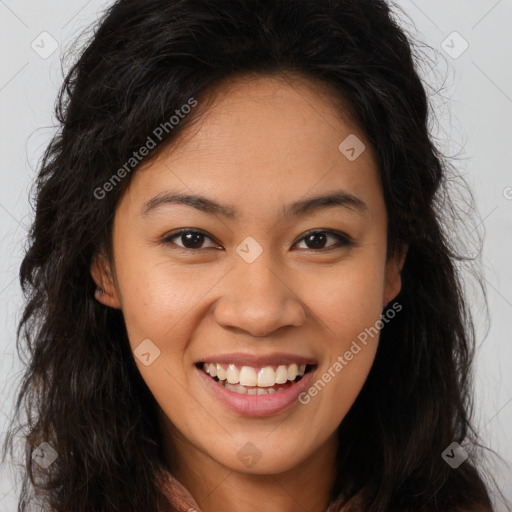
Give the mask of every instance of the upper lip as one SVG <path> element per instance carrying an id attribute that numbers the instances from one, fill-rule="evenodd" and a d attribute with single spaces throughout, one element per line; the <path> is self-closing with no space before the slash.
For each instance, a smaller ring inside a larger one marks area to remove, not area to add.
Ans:
<path id="1" fill-rule="evenodd" d="M 238 366 L 245 366 L 258 367 L 282 365 L 287 365 L 295 363 L 300 364 L 317 365 L 316 361 L 310 357 L 287 353 L 258 354 L 234 353 L 221 354 L 203 358 L 199 362 L 207 363 L 234 364 Z"/>

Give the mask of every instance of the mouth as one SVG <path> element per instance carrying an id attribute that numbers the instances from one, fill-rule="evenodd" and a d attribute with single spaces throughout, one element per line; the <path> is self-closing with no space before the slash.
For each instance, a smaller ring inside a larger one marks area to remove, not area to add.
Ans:
<path id="1" fill-rule="evenodd" d="M 302 380 L 304 376 L 311 372 L 315 366 L 314 364 L 298 363 L 284 364 L 269 366 L 253 366 L 239 365 L 232 363 L 227 363 L 197 362 L 196 367 L 219 385 L 232 392 L 243 395 L 254 395 L 258 396 L 279 393 L 287 390 Z"/>

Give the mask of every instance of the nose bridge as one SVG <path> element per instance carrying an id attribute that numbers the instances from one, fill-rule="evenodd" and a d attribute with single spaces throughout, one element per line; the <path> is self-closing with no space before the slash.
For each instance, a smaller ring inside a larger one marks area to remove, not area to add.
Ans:
<path id="1" fill-rule="evenodd" d="M 253 302 L 270 305 L 275 305 L 283 299 L 286 294 L 282 288 L 286 288 L 283 279 L 272 265 L 271 258 L 262 256 L 250 264 L 243 261 L 237 262 L 233 278 L 235 282 L 235 288 L 237 296 L 245 298 L 244 299 L 248 307 Z"/>
<path id="2" fill-rule="evenodd" d="M 248 241 L 246 245 L 242 244 L 238 247 L 233 269 L 224 289 L 223 295 L 219 300 L 215 312 L 217 322 L 225 327 L 230 326 L 245 330 L 255 336 L 264 336 L 285 325 L 291 325 L 298 326 L 304 321 L 305 313 L 300 300 L 273 264 L 270 252 L 261 250 L 258 255 L 254 257 L 257 248 Z"/>

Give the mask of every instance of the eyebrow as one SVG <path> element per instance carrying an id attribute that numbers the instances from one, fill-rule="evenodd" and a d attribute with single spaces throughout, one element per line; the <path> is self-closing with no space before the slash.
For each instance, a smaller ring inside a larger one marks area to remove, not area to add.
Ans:
<path id="1" fill-rule="evenodd" d="M 352 194 L 342 190 L 341 190 L 297 201 L 283 207 L 282 212 L 283 218 L 288 218 L 302 215 L 323 209 L 340 206 L 350 209 L 362 214 L 368 213 L 368 207 L 364 201 Z M 180 193 L 163 193 L 145 202 L 141 211 L 142 215 L 147 215 L 164 205 L 173 204 L 178 204 L 190 206 L 196 209 L 211 215 L 216 215 L 231 219 L 236 218 L 236 211 L 233 206 L 220 204 L 210 199 L 200 195 L 195 195 Z"/>

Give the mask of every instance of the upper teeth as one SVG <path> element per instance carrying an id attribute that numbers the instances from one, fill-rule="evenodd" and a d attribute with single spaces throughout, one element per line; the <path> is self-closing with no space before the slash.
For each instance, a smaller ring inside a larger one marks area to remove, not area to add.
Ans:
<path id="1" fill-rule="evenodd" d="M 289 365 L 279 365 L 276 370 L 271 366 L 262 367 L 260 369 L 247 366 L 238 367 L 234 364 L 227 365 L 227 369 L 222 365 L 218 363 L 203 363 L 203 370 L 211 376 L 216 377 L 222 381 L 227 379 L 227 382 L 231 384 L 238 384 L 246 386 L 271 387 L 277 384 L 284 384 L 288 380 L 293 381 L 298 376 L 303 376 L 305 372 L 306 364 L 298 365 L 294 363 Z"/>

